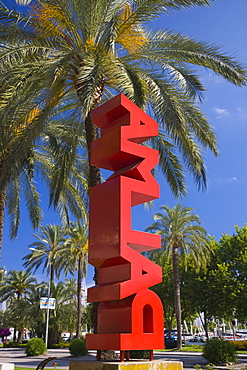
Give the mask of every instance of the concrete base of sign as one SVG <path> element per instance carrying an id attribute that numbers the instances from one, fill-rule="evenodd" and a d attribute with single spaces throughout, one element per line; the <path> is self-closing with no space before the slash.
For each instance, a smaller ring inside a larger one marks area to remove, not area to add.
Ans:
<path id="1" fill-rule="evenodd" d="M 14 370 L 14 363 L 0 363 L 0 370 Z"/>
<path id="2" fill-rule="evenodd" d="M 140 360 L 134 360 L 136 361 L 116 362 L 84 361 L 70 361 L 69 366 L 69 370 L 183 370 L 183 363 L 181 362 L 164 361 L 156 360 L 152 361 Z"/>

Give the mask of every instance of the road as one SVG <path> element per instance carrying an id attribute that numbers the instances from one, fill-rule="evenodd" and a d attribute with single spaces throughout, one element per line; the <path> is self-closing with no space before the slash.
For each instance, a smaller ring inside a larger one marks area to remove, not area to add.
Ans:
<path id="1" fill-rule="evenodd" d="M 52 363 L 55 362 L 57 363 L 57 368 L 62 369 L 69 369 L 69 363 L 71 360 L 75 361 L 94 361 L 95 357 L 93 353 L 91 355 L 80 358 L 76 358 L 72 357 L 67 349 L 63 350 L 48 350 L 47 355 L 31 357 L 27 357 L 24 352 L 24 350 L 20 348 L 16 349 L 8 348 L 0 348 L 0 363 L 13 363 L 17 366 L 22 367 L 36 368 L 41 361 L 48 357 L 56 357 L 56 359 L 49 362 L 46 368 L 53 369 Z M 198 364 L 203 368 L 208 363 L 202 358 L 201 353 L 191 352 L 180 352 L 172 351 L 170 352 L 155 352 L 155 360 L 178 361 L 183 362 L 183 367 L 191 370 L 195 370 L 195 365 Z M 229 367 L 229 369 L 242 370 L 247 366 L 247 355 L 239 355 L 239 364 Z M 217 369 L 224 370 L 222 369 L 228 370 L 227 366 L 216 367 Z"/>

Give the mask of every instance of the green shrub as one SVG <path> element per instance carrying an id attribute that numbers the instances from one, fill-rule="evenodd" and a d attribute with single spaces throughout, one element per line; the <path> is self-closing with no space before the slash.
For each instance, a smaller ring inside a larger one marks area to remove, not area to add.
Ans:
<path id="1" fill-rule="evenodd" d="M 149 359 L 149 350 L 130 350 L 130 358 L 133 359 Z"/>
<path id="2" fill-rule="evenodd" d="M 230 341 L 234 346 L 237 352 L 238 351 L 246 351 L 247 349 L 247 340 L 241 340 L 237 341 Z"/>
<path id="3" fill-rule="evenodd" d="M 17 342 L 15 341 L 10 341 L 6 343 L 5 346 L 7 348 L 17 348 Z"/>
<path id="4" fill-rule="evenodd" d="M 233 344 L 226 340 L 219 338 L 213 338 L 208 340 L 204 346 L 203 351 L 203 357 L 210 362 L 215 365 L 222 364 L 236 363 L 237 361 L 237 356 L 235 348 Z"/>
<path id="5" fill-rule="evenodd" d="M 72 341 L 69 345 L 69 350 L 71 355 L 74 356 L 84 356 L 88 353 L 86 347 L 86 342 L 85 338 L 80 338 L 82 339 L 76 339 L 72 340 Z"/>
<path id="6" fill-rule="evenodd" d="M 47 349 L 44 342 L 41 338 L 33 338 L 29 340 L 25 348 L 25 352 L 27 356 L 34 356 L 41 355 L 45 353 Z"/>
<path id="7" fill-rule="evenodd" d="M 7 348 L 22 348 L 26 347 L 27 344 L 25 343 L 19 344 L 18 345 L 16 341 L 10 341 L 6 343 L 5 346 Z"/>
<path id="8" fill-rule="evenodd" d="M 69 343 L 61 342 L 60 343 L 54 344 L 52 344 L 52 348 L 55 349 L 60 349 L 67 348 L 69 347 Z"/>

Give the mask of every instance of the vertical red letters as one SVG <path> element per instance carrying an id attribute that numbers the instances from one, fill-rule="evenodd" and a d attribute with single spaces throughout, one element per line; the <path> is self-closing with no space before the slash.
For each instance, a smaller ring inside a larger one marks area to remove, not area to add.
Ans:
<path id="1" fill-rule="evenodd" d="M 139 253 L 145 251 L 160 248 L 160 236 L 131 229 L 131 207 L 159 197 L 159 186 L 150 172 L 158 162 L 158 152 L 150 148 L 140 144 L 158 134 L 158 124 L 126 97 L 120 94 L 93 111 L 92 118 L 94 124 L 101 128 L 101 137 L 93 142 L 91 150 L 91 164 L 114 172 L 104 183 L 90 189 L 89 263 L 98 268 L 98 286 L 88 289 L 88 302 L 100 302 L 98 313 L 98 334 L 87 334 L 87 348 L 101 350 L 126 350 L 163 348 L 164 344 L 163 319 L 163 311 L 162 304 L 158 296 L 147 288 L 162 281 L 161 268 Z"/>

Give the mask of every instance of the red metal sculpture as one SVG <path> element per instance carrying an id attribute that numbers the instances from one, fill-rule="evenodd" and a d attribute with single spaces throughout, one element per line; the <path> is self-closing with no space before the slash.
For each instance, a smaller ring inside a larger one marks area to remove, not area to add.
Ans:
<path id="1" fill-rule="evenodd" d="M 140 144 L 158 134 L 158 126 L 156 122 L 139 108 L 125 96 L 120 94 L 93 111 L 92 120 L 101 130 L 101 137 L 93 142 L 91 150 L 91 164 L 114 172 L 104 183 L 90 189 L 90 204 L 89 263 L 98 268 L 98 286 L 88 289 L 88 302 L 101 302 L 98 311 L 98 334 L 87 334 L 87 348 L 101 350 L 120 350 L 123 357 L 123 351 L 142 349 L 164 348 L 163 315 L 162 304 L 158 296 L 147 288 L 162 281 L 162 273 L 160 267 L 139 253 L 141 252 L 160 248 L 160 236 L 131 229 L 131 207 L 159 197 L 159 185 L 150 172 L 158 162 L 158 152 L 146 146 Z"/>

